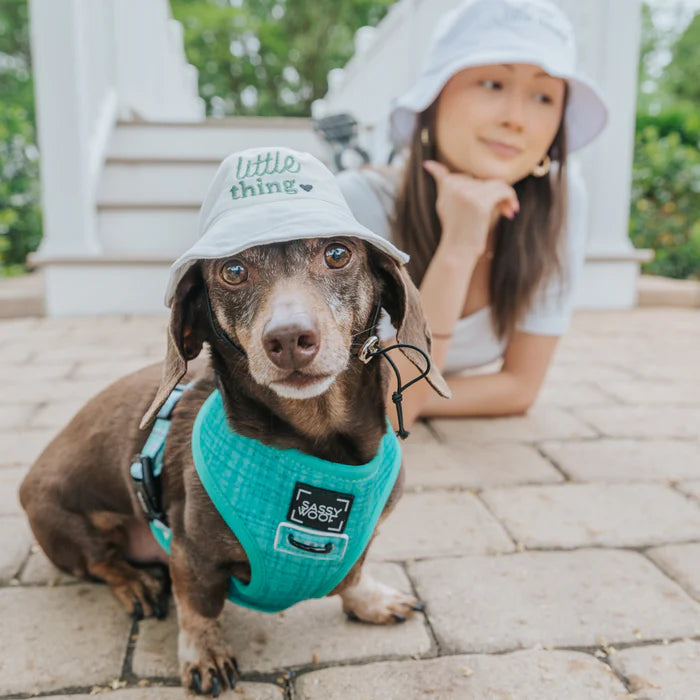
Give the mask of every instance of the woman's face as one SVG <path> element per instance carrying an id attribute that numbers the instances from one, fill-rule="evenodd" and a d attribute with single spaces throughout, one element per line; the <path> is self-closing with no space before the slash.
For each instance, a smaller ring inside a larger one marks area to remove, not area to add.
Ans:
<path id="1" fill-rule="evenodd" d="M 511 185 L 528 175 L 545 156 L 561 124 L 565 95 L 565 80 L 548 75 L 538 66 L 527 64 L 495 64 L 464 69 L 450 78 L 440 94 L 437 105 L 435 135 L 439 160 L 452 170 L 469 174 L 480 179 L 500 179 Z"/>

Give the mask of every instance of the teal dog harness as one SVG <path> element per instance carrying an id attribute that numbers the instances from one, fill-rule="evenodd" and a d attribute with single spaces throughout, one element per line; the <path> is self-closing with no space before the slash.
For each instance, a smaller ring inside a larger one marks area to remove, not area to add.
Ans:
<path id="1" fill-rule="evenodd" d="M 292 449 L 277 449 L 235 433 L 228 423 L 219 390 L 212 393 L 200 409 L 193 428 L 192 453 L 200 480 L 220 514 L 242 545 L 250 562 L 251 578 L 247 585 L 232 576 L 227 597 L 237 604 L 266 612 L 281 611 L 302 600 L 326 596 L 341 582 L 365 550 L 398 476 L 401 464 L 401 453 L 397 438 L 389 425 L 375 457 L 365 465 L 354 466 L 326 461 Z M 148 504 L 148 494 L 141 496 L 151 463 L 156 481 L 162 469 L 162 457 L 169 416 L 183 389 L 178 387 L 160 412 L 152 433 L 131 470 L 139 500 Z M 151 507 L 150 526 L 158 542 L 169 552 L 171 533 L 157 507 Z"/>

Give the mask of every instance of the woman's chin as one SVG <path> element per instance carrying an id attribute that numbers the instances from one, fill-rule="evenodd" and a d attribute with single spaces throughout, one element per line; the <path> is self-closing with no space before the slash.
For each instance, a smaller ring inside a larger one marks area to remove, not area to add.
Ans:
<path id="1" fill-rule="evenodd" d="M 531 172 L 524 168 L 522 163 L 516 163 L 505 159 L 488 157 L 480 160 L 476 163 L 472 162 L 453 163 L 446 159 L 442 160 L 452 172 L 460 172 L 480 180 L 498 180 L 512 186 L 525 177 Z"/>
<path id="2" fill-rule="evenodd" d="M 512 168 L 505 167 L 499 164 L 479 168 L 474 176 L 478 179 L 483 180 L 498 180 L 504 182 L 509 185 L 512 185 L 520 179 L 519 173 L 514 172 Z"/>
<path id="3" fill-rule="evenodd" d="M 503 160 L 489 158 L 476 163 L 471 163 L 466 167 L 455 169 L 479 180 L 498 180 L 506 183 L 512 185 L 525 175 L 521 175 L 522 168 L 514 167 L 515 163 L 509 163 Z M 467 164 L 462 165 L 467 166 Z"/>

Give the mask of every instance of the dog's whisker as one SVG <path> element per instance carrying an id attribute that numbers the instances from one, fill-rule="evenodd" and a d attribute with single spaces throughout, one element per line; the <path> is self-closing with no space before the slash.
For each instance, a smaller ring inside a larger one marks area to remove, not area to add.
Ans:
<path id="1" fill-rule="evenodd" d="M 352 334 L 351 337 L 354 338 L 363 333 L 370 331 L 375 327 L 371 326 L 364 329 L 358 331 Z"/>

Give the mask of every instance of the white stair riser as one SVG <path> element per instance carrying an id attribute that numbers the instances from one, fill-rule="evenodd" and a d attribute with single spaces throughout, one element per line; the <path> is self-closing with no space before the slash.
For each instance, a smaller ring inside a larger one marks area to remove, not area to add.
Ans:
<path id="1" fill-rule="evenodd" d="M 98 211 L 98 228 L 100 241 L 105 255 L 156 256 L 170 256 L 173 260 L 192 245 L 197 238 L 198 209 L 149 209 L 108 209 Z"/>
<path id="2" fill-rule="evenodd" d="M 636 307 L 637 285 L 637 279 L 639 272 L 639 264 L 636 260 L 624 261 L 589 261 L 584 266 L 578 292 L 574 301 L 574 309 L 627 309 Z"/>
<path id="3" fill-rule="evenodd" d="M 165 264 L 110 264 L 78 265 L 47 265 L 44 271 L 46 313 L 50 316 L 163 313 L 167 311 L 163 301 L 168 278 L 169 265 Z"/>
<path id="4" fill-rule="evenodd" d="M 329 156 L 328 146 L 313 132 L 311 123 L 304 120 L 304 128 L 295 128 L 252 126 L 241 128 L 234 126 L 211 126 L 206 123 L 194 125 L 140 125 L 119 126 L 114 134 L 107 154 L 107 158 L 182 159 L 212 159 L 221 160 L 232 152 L 252 147 L 283 146 L 309 152 L 326 162 Z"/>
<path id="5" fill-rule="evenodd" d="M 145 162 L 136 164 L 107 163 L 98 188 L 98 207 L 102 205 L 186 205 L 200 206 L 209 185 L 218 167 L 218 163 L 151 163 Z"/>

